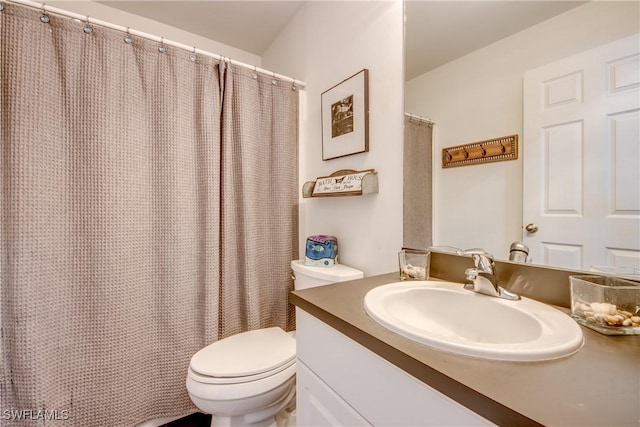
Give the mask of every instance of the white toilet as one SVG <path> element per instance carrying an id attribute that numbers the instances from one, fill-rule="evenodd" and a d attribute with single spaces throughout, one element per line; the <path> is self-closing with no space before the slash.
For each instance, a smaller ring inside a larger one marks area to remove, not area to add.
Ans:
<path id="1" fill-rule="evenodd" d="M 276 415 L 280 410 L 292 406 L 295 401 L 295 340 L 293 334 L 284 332 L 281 328 L 271 327 L 242 333 L 220 340 L 198 351 L 191 359 L 186 382 L 186 386 L 192 401 L 204 413 L 212 414 L 212 427 L 223 426 L 276 426 Z M 363 272 L 341 264 L 329 268 L 304 265 L 304 260 L 291 261 L 291 266 L 294 273 L 294 287 L 298 290 L 338 282 L 363 278 Z"/>

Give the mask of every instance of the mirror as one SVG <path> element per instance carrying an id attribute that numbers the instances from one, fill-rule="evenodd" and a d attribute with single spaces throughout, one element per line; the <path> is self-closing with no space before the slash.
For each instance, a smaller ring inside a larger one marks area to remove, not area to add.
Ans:
<path id="1" fill-rule="evenodd" d="M 523 74 L 527 71 L 636 33 L 640 27 L 637 2 L 509 1 L 419 1 L 405 0 L 405 112 L 430 119 L 435 123 L 433 135 L 433 245 L 462 248 L 481 247 L 494 254 L 497 259 L 508 259 L 511 242 L 522 241 L 526 234 L 523 216 L 523 126 Z M 442 168 L 442 148 L 481 141 L 513 134 L 519 135 L 519 159 L 446 169 Z M 542 264 L 541 259 L 532 259 L 533 263 Z M 577 268 L 569 265 L 556 265 L 561 267 Z M 589 269 L 587 264 L 577 269 Z M 640 263 L 640 254 L 634 262 Z"/>

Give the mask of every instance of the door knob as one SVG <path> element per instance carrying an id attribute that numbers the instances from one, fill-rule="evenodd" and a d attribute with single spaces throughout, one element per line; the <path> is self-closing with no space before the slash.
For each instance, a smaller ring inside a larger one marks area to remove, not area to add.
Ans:
<path id="1" fill-rule="evenodd" d="M 539 229 L 537 225 L 533 223 L 530 223 L 525 226 L 525 230 L 530 233 L 536 233 L 538 230 Z"/>

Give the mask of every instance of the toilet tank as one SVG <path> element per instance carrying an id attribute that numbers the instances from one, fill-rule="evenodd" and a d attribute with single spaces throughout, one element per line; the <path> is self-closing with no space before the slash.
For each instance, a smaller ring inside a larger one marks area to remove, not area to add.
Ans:
<path id="1" fill-rule="evenodd" d="M 294 289 L 299 290 L 339 282 L 358 279 L 363 277 L 363 272 L 348 266 L 342 264 L 338 264 L 331 267 L 318 267 L 305 265 L 305 260 L 296 260 L 291 262 L 291 267 L 293 271 L 294 279 Z"/>

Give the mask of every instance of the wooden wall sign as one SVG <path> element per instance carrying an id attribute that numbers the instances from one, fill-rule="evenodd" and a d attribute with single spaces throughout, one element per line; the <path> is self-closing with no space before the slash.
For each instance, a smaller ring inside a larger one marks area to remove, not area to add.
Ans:
<path id="1" fill-rule="evenodd" d="M 339 170 L 328 176 L 323 177 L 319 177 L 314 181 L 307 182 L 303 187 L 303 197 L 320 197 L 333 196 L 360 195 L 372 193 L 377 193 L 378 189 L 377 180 L 377 174 L 374 169 L 360 171 L 352 170 Z"/>
<path id="2" fill-rule="evenodd" d="M 518 158 L 518 135 L 516 134 L 462 145 L 443 148 L 442 153 L 442 161 L 443 168 L 447 168 L 459 166 L 463 166 L 481 163 L 509 160 L 514 160 Z"/>

